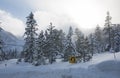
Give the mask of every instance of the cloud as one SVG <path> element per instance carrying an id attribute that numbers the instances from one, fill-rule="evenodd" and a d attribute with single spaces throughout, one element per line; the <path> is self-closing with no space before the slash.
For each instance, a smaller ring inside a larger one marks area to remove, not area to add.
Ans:
<path id="1" fill-rule="evenodd" d="M 50 22 L 52 22 L 54 26 L 58 29 L 63 29 L 66 33 L 71 25 L 72 27 L 73 25 L 73 28 L 77 26 L 73 21 L 72 23 L 72 18 L 68 17 L 67 15 L 63 15 L 55 14 L 51 12 L 45 11 L 35 11 L 34 13 L 34 17 L 37 22 L 39 30 L 38 32 L 40 32 L 40 30 L 46 30 L 49 26 Z M 2 10 L 0 10 L 0 20 L 1 24 L 0 26 L 5 30 L 12 33 L 13 34 L 17 36 L 23 36 L 23 33 L 24 35 L 26 25 L 24 24 L 22 20 L 19 19 L 14 17 L 14 16 L 7 12 Z"/>
<path id="2" fill-rule="evenodd" d="M 46 30 L 48 27 L 51 21 L 55 27 L 59 29 L 63 29 L 64 31 L 68 31 L 69 27 L 71 26 L 75 27 L 78 25 L 76 24 L 72 21 L 72 18 L 71 18 L 66 15 L 61 15 L 46 11 L 37 11 L 33 13 L 35 14 L 34 15 L 36 20 L 37 21 L 39 30 Z"/>
<path id="3" fill-rule="evenodd" d="M 25 26 L 24 23 L 22 23 L 24 22 L 19 19 L 14 17 L 9 13 L 2 10 L 0 10 L 0 19 L 1 25 L 0 25 L 4 30 L 8 31 L 17 36 L 22 36 L 24 32 L 25 28 L 24 30 Z"/>
<path id="4" fill-rule="evenodd" d="M 79 25 L 79 27 L 89 29 L 96 27 L 97 23 L 98 24 L 103 27 L 104 25 L 106 13 L 108 11 L 110 11 L 111 16 L 113 17 L 112 22 L 115 23 L 120 23 L 120 19 L 119 16 L 120 18 L 119 4 L 120 0 L 30 0 L 32 1 L 26 0 L 26 2 L 29 6 L 35 10 L 44 11 L 48 11 L 53 13 L 54 14 L 62 14 L 60 15 L 64 14 L 68 15 L 68 16 L 73 19 L 71 20 Z"/>
<path id="5" fill-rule="evenodd" d="M 37 22 L 39 30 L 38 32 L 40 32 L 40 30 L 46 30 L 49 26 L 50 22 L 52 22 L 54 26 L 58 29 L 63 29 L 66 33 L 71 25 L 72 27 L 73 25 L 73 28 L 77 26 L 73 21 L 72 23 L 72 18 L 68 17 L 67 15 L 63 15 L 55 14 L 51 12 L 45 11 L 35 11 L 34 13 L 34 17 Z M 5 30 L 12 33 L 13 34 L 17 36 L 23 36 L 23 33 L 24 35 L 26 25 L 24 24 L 22 20 L 19 19 L 14 17 L 14 16 L 7 12 L 2 10 L 0 10 L 0 20 L 1 24 L 0 26 Z"/>
<path id="6" fill-rule="evenodd" d="M 11 6 L 6 4 L 5 6 L 8 7 L 10 7 L 11 10 L 14 10 L 15 14 L 13 15 L 17 14 L 20 15 L 16 17 L 19 17 L 23 15 L 24 15 L 23 19 L 27 14 L 29 10 L 34 11 L 36 21 L 37 21 L 40 30 L 44 30 L 49 27 L 48 26 L 50 22 L 54 22 L 53 23 L 54 26 L 55 24 L 56 28 L 64 29 L 64 31 L 67 31 L 70 25 L 71 26 L 80 28 L 83 32 L 85 32 L 92 28 L 96 27 L 97 23 L 98 24 L 103 27 L 105 22 L 106 11 L 110 10 L 110 14 L 112 17 L 112 23 L 120 23 L 120 10 L 119 6 L 120 0 L 84 0 L 22 0 L 18 1 L 14 0 L 10 1 L 6 1 L 6 3 L 13 5 Z M 25 32 L 24 31 L 25 26 L 21 19 L 16 18 L 12 15 L 7 12 L 0 10 L 0 20 L 2 23 L 2 27 L 6 30 L 13 33 L 13 34 L 17 35 L 21 35 Z M 22 9 L 20 11 L 20 12 L 17 10 Z M 21 8 L 21 4 L 22 4 L 22 8 Z M 15 7 L 14 9 L 12 8 Z M 24 9 L 26 10 L 23 10 Z M 11 12 L 12 14 L 12 11 Z"/>
<path id="7" fill-rule="evenodd" d="M 79 26 L 74 22 L 73 22 L 72 18 L 69 17 L 69 16 L 62 14 L 56 14 L 51 12 L 45 11 L 35 11 L 34 13 L 34 17 L 37 22 L 39 30 L 38 31 L 39 34 L 40 30 L 46 30 L 49 26 L 50 22 L 52 22 L 55 27 L 55 28 L 59 29 L 63 29 L 65 33 L 66 31 L 66 34 L 70 26 L 74 27 L 73 28 L 73 29 Z M 23 36 L 23 33 L 24 35 L 26 25 L 23 23 L 23 21 L 19 19 L 14 17 L 14 16 L 9 13 L 2 10 L 0 10 L 0 22 L 2 22 L 0 26 L 5 30 L 12 33 L 13 34 L 17 36 Z M 84 30 L 83 31 L 84 33 Z"/>

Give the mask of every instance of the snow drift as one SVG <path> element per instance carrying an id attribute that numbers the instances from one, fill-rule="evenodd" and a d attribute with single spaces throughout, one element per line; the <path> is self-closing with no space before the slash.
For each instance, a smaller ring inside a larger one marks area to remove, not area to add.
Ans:
<path id="1" fill-rule="evenodd" d="M 1 63 L 0 66 L 0 78 L 120 78 L 120 52 L 118 53 L 116 53 L 117 59 L 115 59 L 113 58 L 113 54 L 111 53 L 107 53 L 99 54 L 92 57 L 94 58 L 90 61 L 85 63 L 71 64 L 67 62 L 59 62 L 48 65 L 44 65 L 38 66 L 36 67 L 28 63 L 20 62 L 22 63 L 16 64 L 17 59 L 16 61 L 16 59 L 12 59 Z M 4 65 L 7 64 L 7 66 Z"/>
<path id="2" fill-rule="evenodd" d="M 96 68 L 102 71 L 109 71 L 107 72 L 114 71 L 119 71 L 120 73 L 120 61 L 111 60 L 109 61 L 105 61 L 101 63 L 96 65 Z"/>

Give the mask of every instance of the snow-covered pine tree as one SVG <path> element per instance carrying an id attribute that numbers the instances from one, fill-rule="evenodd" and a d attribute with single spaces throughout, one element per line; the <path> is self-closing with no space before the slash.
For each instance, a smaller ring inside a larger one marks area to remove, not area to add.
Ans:
<path id="1" fill-rule="evenodd" d="M 17 56 L 18 54 L 17 55 L 18 52 L 16 48 L 13 50 L 13 57 L 14 59 L 18 57 Z"/>
<path id="2" fill-rule="evenodd" d="M 26 21 L 27 28 L 26 26 L 24 35 L 25 39 L 25 43 L 23 48 L 24 60 L 26 62 L 32 63 L 34 60 L 34 55 L 36 47 L 35 43 L 36 45 L 36 39 L 37 33 L 36 32 L 37 30 L 36 25 L 37 27 L 36 19 L 35 21 L 34 16 L 32 12 L 31 12 L 27 18 L 27 23 Z"/>
<path id="3" fill-rule="evenodd" d="M 83 62 L 89 61 L 92 57 L 90 50 L 90 46 L 88 38 L 86 37 L 83 42 L 83 53 L 82 51 Z"/>
<path id="4" fill-rule="evenodd" d="M 70 26 L 68 34 L 66 40 L 67 38 L 66 43 L 64 53 L 64 61 L 68 61 L 71 56 L 75 56 L 76 54 L 75 48 L 72 42 L 72 40 L 73 30 L 71 26 Z"/>
<path id="5" fill-rule="evenodd" d="M 103 40 L 104 42 L 103 37 L 103 35 L 102 30 L 98 24 L 95 30 L 94 36 L 95 48 L 95 49 L 97 53 L 103 52 L 103 51 L 104 47 L 103 49 L 104 44 Z"/>
<path id="6" fill-rule="evenodd" d="M 45 42 L 44 53 L 46 58 L 48 59 L 49 53 L 49 49 L 48 51 L 49 45 L 49 37 L 48 32 L 49 31 L 45 30 Z"/>
<path id="7" fill-rule="evenodd" d="M 104 27 L 105 25 L 104 29 L 106 40 L 107 44 L 106 42 L 106 49 L 108 52 L 111 48 L 111 29 L 112 31 L 111 25 L 112 25 L 111 21 L 112 17 L 111 17 L 109 12 L 107 12 L 106 21 L 105 19 L 105 23 Z"/>
<path id="8" fill-rule="evenodd" d="M 95 38 L 92 33 L 88 36 L 88 38 L 90 46 L 90 51 L 92 55 L 93 57 L 93 55 L 96 51 L 95 50 Z"/>
<path id="9" fill-rule="evenodd" d="M 64 55 L 64 51 L 66 40 L 65 34 L 62 29 L 61 31 L 60 29 L 58 38 L 57 42 L 59 54 L 62 58 Z"/>
<path id="10" fill-rule="evenodd" d="M 55 38 L 55 32 L 54 34 L 55 29 L 53 28 L 56 27 L 51 24 L 53 23 L 50 23 L 49 27 L 45 33 L 46 38 L 45 36 L 46 40 L 46 44 L 44 50 L 45 50 L 44 53 L 45 51 L 45 56 L 49 59 L 49 63 L 52 64 L 54 61 L 55 63 L 56 51 L 55 45 L 56 46 L 54 42 Z"/>
<path id="11" fill-rule="evenodd" d="M 45 42 L 45 37 L 43 31 L 41 31 L 37 40 L 36 45 L 37 48 L 35 49 L 37 50 L 35 54 L 34 55 L 34 63 L 32 63 L 36 66 L 41 65 L 43 64 L 44 66 L 45 62 L 44 50 Z"/>
<path id="12" fill-rule="evenodd" d="M 47 58 L 48 56 L 49 62 L 49 63 L 53 63 L 57 57 L 57 54 L 59 56 L 63 56 L 63 54 L 65 43 L 64 45 L 65 41 L 65 36 L 63 35 L 65 35 L 62 30 L 58 30 L 53 27 L 56 27 L 52 25 L 52 24 L 51 22 L 48 29 L 45 33 L 46 39 L 45 51 L 44 51 Z"/>
<path id="13" fill-rule="evenodd" d="M 118 27 L 114 25 L 115 24 L 112 24 L 111 29 L 111 50 L 115 52 L 115 45 L 116 41 L 115 38 L 117 35 L 116 36 L 117 30 L 116 28 Z"/>
<path id="14" fill-rule="evenodd" d="M 76 47 L 76 51 L 79 53 L 78 58 L 78 62 L 81 62 L 82 60 L 83 48 L 84 35 L 77 27 L 75 30 L 76 39 L 75 43 Z"/>
<path id="15" fill-rule="evenodd" d="M 116 52 L 119 52 L 120 50 L 120 24 L 114 24 L 115 28 L 115 32 L 113 33 L 115 33 L 114 42 L 114 49 L 115 47 L 114 51 Z"/>
<path id="16" fill-rule="evenodd" d="M 62 56 L 63 55 L 64 47 L 64 33 L 60 30 L 54 29 L 52 35 L 53 49 L 54 47 L 55 58 L 57 58 L 57 55 Z"/>
<path id="17" fill-rule="evenodd" d="M 1 34 L 0 36 L 0 61 L 6 60 L 5 59 L 5 53 L 3 51 L 3 47 L 4 43 L 1 37 Z M 2 27 L 1 29 L 0 27 L 0 33 L 1 31 Z"/>

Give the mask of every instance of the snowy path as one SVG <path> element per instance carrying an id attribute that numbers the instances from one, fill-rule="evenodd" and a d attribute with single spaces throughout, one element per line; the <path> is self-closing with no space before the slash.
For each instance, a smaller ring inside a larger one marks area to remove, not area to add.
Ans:
<path id="1" fill-rule="evenodd" d="M 55 63 L 51 65 L 38 66 L 38 67 L 33 66 L 27 63 L 23 63 L 23 62 L 17 65 L 16 64 L 16 59 L 11 59 L 13 60 L 6 61 L 0 64 L 0 78 L 120 78 L 120 61 L 119 63 L 120 57 L 120 53 L 115 54 L 117 55 L 117 60 L 119 61 L 115 61 L 114 62 L 113 54 L 111 53 L 105 53 L 103 54 L 95 55 L 91 61 L 86 63 L 72 64 L 67 63 L 69 62 L 63 62 Z M 6 68 L 5 65 L 5 64 L 7 64 Z M 113 60 L 113 61 L 109 61 L 112 60 Z"/>

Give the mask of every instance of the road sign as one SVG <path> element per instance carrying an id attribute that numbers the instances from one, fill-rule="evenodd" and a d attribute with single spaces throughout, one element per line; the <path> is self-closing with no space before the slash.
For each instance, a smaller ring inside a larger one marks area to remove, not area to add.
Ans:
<path id="1" fill-rule="evenodd" d="M 69 63 L 76 63 L 76 59 L 73 55 L 71 58 L 70 56 Z"/>

